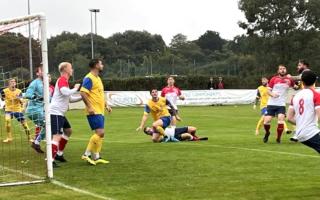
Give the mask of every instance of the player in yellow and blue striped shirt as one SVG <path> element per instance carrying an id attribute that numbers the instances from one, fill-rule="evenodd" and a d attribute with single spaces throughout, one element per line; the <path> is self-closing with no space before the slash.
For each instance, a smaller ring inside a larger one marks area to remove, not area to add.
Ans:
<path id="1" fill-rule="evenodd" d="M 104 94 L 104 89 L 103 84 L 99 76 L 99 73 L 102 72 L 104 66 L 103 65 L 101 59 L 94 59 L 89 62 L 90 71 L 85 77 L 80 91 L 82 98 L 86 106 L 87 119 L 92 130 L 96 131 L 91 137 L 88 144 L 85 152 L 81 159 L 88 161 L 88 162 L 93 165 L 100 163 L 104 164 L 109 163 L 109 161 L 103 160 L 100 156 L 100 154 L 103 142 L 104 134 L 104 121 L 105 123 L 104 114 L 106 108 L 110 112 L 112 111 L 110 107 L 106 105 Z M 93 153 L 93 155 L 90 154 Z"/>

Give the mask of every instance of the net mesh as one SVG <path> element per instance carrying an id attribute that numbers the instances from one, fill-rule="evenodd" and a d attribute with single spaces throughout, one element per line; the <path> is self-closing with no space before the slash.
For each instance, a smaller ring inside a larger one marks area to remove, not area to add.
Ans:
<path id="1" fill-rule="evenodd" d="M 35 137 L 35 133 L 40 129 L 35 123 L 34 118 L 40 118 L 40 114 L 36 112 L 27 114 L 26 109 L 28 105 L 28 100 L 24 98 L 25 93 L 31 80 L 30 81 L 29 58 L 29 29 L 31 34 L 32 52 L 32 62 L 35 66 L 41 62 L 40 24 L 38 18 L 33 18 L 3 23 L 0 22 L 0 89 L 2 98 L 0 102 L 0 168 L 0 185 L 22 184 L 34 182 L 45 179 L 46 175 L 46 168 L 45 153 L 39 154 L 31 148 L 32 141 Z M 15 84 L 12 83 L 13 79 L 17 82 L 15 87 L 10 87 Z M 18 89 L 21 90 L 21 95 L 18 94 Z M 21 107 L 21 115 L 20 112 L 20 105 Z M 8 104 L 13 106 L 5 105 Z"/>

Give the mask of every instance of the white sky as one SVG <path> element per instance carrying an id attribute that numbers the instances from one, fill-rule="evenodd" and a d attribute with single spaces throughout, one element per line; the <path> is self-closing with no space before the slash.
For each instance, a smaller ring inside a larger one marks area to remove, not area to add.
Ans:
<path id="1" fill-rule="evenodd" d="M 89 8 L 99 8 L 100 12 L 98 15 L 98 34 L 107 37 L 117 32 L 123 32 L 126 30 L 145 30 L 153 34 L 160 34 L 168 45 L 173 36 L 180 32 L 186 35 L 190 41 L 196 39 L 207 30 L 211 30 L 219 32 L 221 37 L 227 39 L 233 39 L 234 36 L 244 33 L 242 29 L 238 27 L 237 22 L 245 18 L 238 8 L 238 0 L 141 0 L 30 0 L 31 4 L 31 12 L 43 12 L 47 14 L 48 22 L 48 36 L 59 34 L 63 31 L 76 32 L 80 34 L 90 33 L 90 15 Z M 26 15 L 27 11 L 27 0 L 0 0 L 0 19 L 9 18 L 17 16 Z"/>

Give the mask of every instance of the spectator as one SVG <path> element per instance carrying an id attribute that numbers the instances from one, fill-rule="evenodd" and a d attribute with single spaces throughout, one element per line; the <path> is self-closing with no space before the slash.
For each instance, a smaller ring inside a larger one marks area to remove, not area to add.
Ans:
<path id="1" fill-rule="evenodd" d="M 208 83 L 207 89 L 211 90 L 215 89 L 215 84 L 213 78 L 214 77 L 210 77 L 210 79 Z"/>
<path id="2" fill-rule="evenodd" d="M 216 89 L 225 89 L 224 86 L 223 78 L 222 77 L 218 77 L 218 83 L 216 85 Z"/>

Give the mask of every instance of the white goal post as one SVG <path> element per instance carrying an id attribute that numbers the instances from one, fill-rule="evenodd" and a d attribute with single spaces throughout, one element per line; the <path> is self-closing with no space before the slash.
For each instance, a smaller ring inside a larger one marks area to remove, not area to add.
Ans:
<path id="1" fill-rule="evenodd" d="M 49 74 L 48 65 L 48 58 L 46 24 L 46 16 L 42 13 L 38 13 L 25 16 L 17 17 L 10 19 L 0 20 L 0 35 L 2 35 L 17 27 L 22 26 L 34 21 L 39 21 L 39 31 L 41 35 L 39 39 L 41 43 L 41 60 L 43 67 L 43 76 L 44 98 L 45 121 L 46 133 L 46 147 L 47 169 L 47 176 L 49 179 L 53 178 L 52 154 L 51 145 L 51 125 L 49 112 L 49 87 L 48 72 Z"/>

